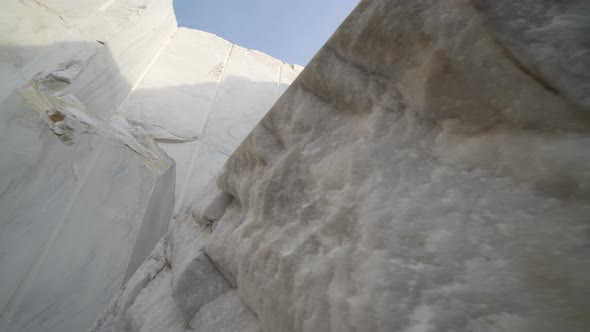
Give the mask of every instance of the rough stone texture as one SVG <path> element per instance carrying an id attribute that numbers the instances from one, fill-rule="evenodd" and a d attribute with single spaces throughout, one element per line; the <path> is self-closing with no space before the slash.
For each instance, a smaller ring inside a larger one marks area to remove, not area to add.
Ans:
<path id="1" fill-rule="evenodd" d="M 295 78 L 301 69 L 287 64 L 260 52 L 246 49 L 228 42 L 212 34 L 180 27 L 118 112 L 134 122 L 138 122 L 147 127 L 163 148 L 177 163 L 177 177 L 175 214 L 188 207 L 202 189 L 217 173 L 227 158 L 260 120 L 284 90 Z"/>
<path id="2" fill-rule="evenodd" d="M 364 0 L 358 6 L 231 157 L 216 181 L 222 193 L 210 188 L 196 201 L 194 214 L 177 219 L 166 239 L 179 237 L 178 228 L 192 226 L 198 242 L 252 313 L 262 331 L 548 331 L 589 331 L 590 267 L 589 237 L 590 189 L 588 80 L 588 2 L 581 1 L 532 0 L 521 2 L 482 0 Z M 149 316 L 121 307 L 121 297 L 95 326 L 94 331 L 113 331 L 111 322 Z M 185 329 L 206 330 L 216 321 L 203 312 L 222 304 L 225 294 L 200 308 L 192 322 L 184 321 Z M 209 221 L 202 212 L 218 197 L 224 197 L 225 213 Z M 161 301 L 160 313 L 177 325 L 181 310 Z M 127 287 L 144 287 L 131 281 Z M 230 322 L 213 326 L 236 326 Z M 244 324 L 252 318 L 239 318 Z"/>

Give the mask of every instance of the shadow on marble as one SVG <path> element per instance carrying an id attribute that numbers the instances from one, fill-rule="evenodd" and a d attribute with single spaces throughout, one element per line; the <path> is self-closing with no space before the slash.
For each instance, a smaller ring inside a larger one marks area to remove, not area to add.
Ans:
<path id="1" fill-rule="evenodd" d="M 173 192 L 156 191 L 157 184 L 166 178 L 174 183 L 174 173 L 155 176 L 123 144 L 95 135 L 77 132 L 74 145 L 65 146 L 16 91 L 34 79 L 43 83 L 43 91 L 48 94 L 73 95 L 94 115 L 107 119 L 113 115 L 134 85 L 122 74 L 108 48 L 97 42 L 57 43 L 44 47 L 1 46 L 0 70 L 4 79 L 0 91 L 0 222 L 0 331 L 56 331 L 84 329 L 106 305 L 122 284 L 132 251 L 137 243 L 146 242 L 137 236 L 144 223 L 165 223 L 162 233 L 166 231 L 168 220 L 149 220 L 150 198 L 174 201 Z M 145 251 L 150 252 L 153 245 Z"/>
<path id="2" fill-rule="evenodd" d="M 19 331 L 48 331 L 79 330 L 89 327 L 126 280 L 151 251 L 166 230 L 172 214 L 172 207 L 179 198 L 175 211 L 188 206 L 208 182 L 213 178 L 229 156 L 264 115 L 288 85 L 277 82 L 257 82 L 238 76 L 226 76 L 220 84 L 179 85 L 158 89 L 132 89 L 133 85 L 120 70 L 108 47 L 98 42 L 83 41 L 31 47 L 0 45 L 0 73 L 5 77 L 0 88 L 0 222 L 0 326 Z M 160 176 L 151 173 L 128 148 L 117 142 L 91 134 L 79 133 L 73 145 L 65 146 L 22 98 L 15 89 L 25 87 L 32 78 L 44 83 L 44 92 L 59 95 L 73 94 L 94 115 L 107 119 L 135 100 L 146 101 L 135 104 L 144 111 L 167 113 L 167 123 L 150 123 L 164 129 L 173 128 L 178 119 L 193 121 L 199 129 L 196 139 L 183 142 L 163 139 L 159 144 L 176 162 L 175 169 Z M 206 91 L 215 95 L 206 109 L 194 109 L 194 91 Z M 177 117 L 178 112 L 184 112 L 185 117 Z"/>

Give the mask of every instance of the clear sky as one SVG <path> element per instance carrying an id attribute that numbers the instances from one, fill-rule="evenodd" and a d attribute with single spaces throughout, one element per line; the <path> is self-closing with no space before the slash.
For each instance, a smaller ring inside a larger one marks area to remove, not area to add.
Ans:
<path id="1" fill-rule="evenodd" d="M 179 26 L 202 30 L 213 33 L 231 42 L 247 48 L 259 50 L 274 57 L 292 64 L 306 65 L 319 49 L 356 5 L 360 0 L 174 0 L 174 6 Z"/>

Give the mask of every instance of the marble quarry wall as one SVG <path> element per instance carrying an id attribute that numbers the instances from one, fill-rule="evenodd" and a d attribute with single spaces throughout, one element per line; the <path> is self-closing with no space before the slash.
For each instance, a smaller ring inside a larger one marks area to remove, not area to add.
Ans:
<path id="1" fill-rule="evenodd" d="M 90 331 L 319 331 L 488 332 L 497 331 L 542 332 L 590 330 L 590 221 L 590 26 L 588 1 L 526 0 L 363 0 L 227 161 L 220 175 L 200 194 L 191 207 L 172 222 L 168 232 Z"/>
<path id="2" fill-rule="evenodd" d="M 216 174 L 224 162 L 301 70 L 259 52 L 245 49 L 208 33 L 177 27 L 171 0 L 7 0 L 0 6 L 0 331 L 83 331 L 88 329 L 165 233 L 172 218 L 181 212 Z"/>

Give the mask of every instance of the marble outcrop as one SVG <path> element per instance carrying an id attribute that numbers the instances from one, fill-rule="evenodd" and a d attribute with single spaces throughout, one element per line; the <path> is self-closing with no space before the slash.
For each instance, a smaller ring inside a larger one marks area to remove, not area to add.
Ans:
<path id="1" fill-rule="evenodd" d="M 475 331 L 589 331 L 590 268 L 589 235 L 590 198 L 589 45 L 587 41 L 590 10 L 586 1 L 430 0 L 363 0 L 223 166 L 222 172 L 193 203 L 192 212 L 179 215 L 155 250 L 124 287 L 108 310 L 96 322 L 92 331 Z"/>

